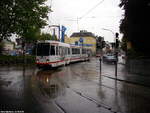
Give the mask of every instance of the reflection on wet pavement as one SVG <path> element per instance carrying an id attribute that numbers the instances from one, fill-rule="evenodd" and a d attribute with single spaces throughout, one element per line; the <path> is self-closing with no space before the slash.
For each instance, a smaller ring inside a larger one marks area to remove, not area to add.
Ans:
<path id="1" fill-rule="evenodd" d="M 47 96 L 50 98 L 55 98 L 59 96 L 64 94 L 65 92 L 65 85 L 61 79 L 61 75 L 60 77 L 61 73 L 62 75 L 61 70 L 57 70 L 57 73 L 58 73 L 60 74 L 55 74 L 56 72 L 52 71 L 38 71 L 36 75 L 36 76 L 33 77 L 33 80 L 35 80 L 37 84 L 36 85 L 34 84 L 36 87 L 37 85 L 40 91 L 41 93 L 42 91 L 42 95 Z"/>
<path id="2" fill-rule="evenodd" d="M 0 110 L 22 110 L 26 113 L 116 113 L 149 113 L 150 104 L 149 103 L 150 99 L 149 94 L 150 96 L 150 88 L 134 84 L 127 83 L 108 78 L 104 76 L 99 77 L 99 64 L 98 59 L 92 59 L 91 61 L 78 63 L 63 67 L 53 70 L 54 69 L 44 70 L 39 70 L 34 67 L 26 67 L 24 71 L 22 67 L 1 67 L 0 70 Z M 102 64 L 103 74 L 107 72 L 110 76 L 114 76 L 113 65 Z M 119 71 L 120 75 L 123 74 L 123 66 L 119 66 Z"/>

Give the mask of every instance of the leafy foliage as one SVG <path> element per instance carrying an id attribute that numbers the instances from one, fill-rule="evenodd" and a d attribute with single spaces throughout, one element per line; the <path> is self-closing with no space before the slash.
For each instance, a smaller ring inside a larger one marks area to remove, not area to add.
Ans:
<path id="1" fill-rule="evenodd" d="M 149 28 L 148 30 L 150 23 L 150 12 L 149 14 L 150 8 L 150 4 L 149 0 L 121 0 L 120 7 L 124 7 L 123 8 L 125 11 L 125 15 L 124 19 L 122 19 L 120 27 L 120 31 L 124 34 L 124 37 L 126 37 L 126 40 L 131 42 L 133 47 L 136 52 L 142 53 L 146 56 L 150 56 L 149 52 L 148 52 L 150 48 L 149 43 L 149 39 L 150 35 L 149 32 Z"/>
<path id="2" fill-rule="evenodd" d="M 0 56 L 2 54 L 3 46 L 4 46 L 3 42 L 0 42 Z"/>
<path id="3" fill-rule="evenodd" d="M 41 32 L 40 29 L 32 26 L 33 27 L 29 27 L 28 30 L 29 31 L 25 34 L 24 35 L 26 42 L 27 43 L 32 43 L 37 41 L 40 37 Z"/>
<path id="4" fill-rule="evenodd" d="M 121 41 L 121 48 L 123 51 L 127 51 L 127 40 L 124 36 Z"/>
<path id="5" fill-rule="evenodd" d="M 0 26 L 0 38 L 2 39 L 6 38 L 12 34 L 13 33 L 15 33 L 24 38 L 28 38 L 35 37 L 36 34 L 37 36 L 37 31 L 39 31 L 39 29 L 46 25 L 47 14 L 50 10 L 49 7 L 44 4 L 44 2 L 47 0 L 1 0 L 0 3 Z M 35 35 L 33 36 L 32 37 L 32 32 Z"/>
<path id="6" fill-rule="evenodd" d="M 57 37 L 55 36 L 53 36 L 48 33 L 42 33 L 39 38 L 39 40 L 57 40 Z"/>
<path id="7" fill-rule="evenodd" d="M 9 64 L 14 65 L 23 65 L 24 60 L 24 56 L 15 56 L 5 55 L 1 55 L 0 58 L 0 65 L 11 65 Z M 30 56 L 26 55 L 26 59 L 27 65 L 30 64 L 28 65 L 35 64 L 35 56 Z"/>

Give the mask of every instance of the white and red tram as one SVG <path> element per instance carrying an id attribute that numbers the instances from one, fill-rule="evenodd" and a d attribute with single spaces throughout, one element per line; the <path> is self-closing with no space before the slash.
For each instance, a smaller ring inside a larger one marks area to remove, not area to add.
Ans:
<path id="1" fill-rule="evenodd" d="M 56 41 L 53 41 L 47 40 L 42 42 L 42 41 L 37 43 L 36 50 L 36 63 L 38 67 L 46 67 L 44 66 L 57 67 L 63 65 L 70 64 L 72 62 L 85 61 L 90 59 L 90 55 L 91 53 L 89 52 L 92 52 L 88 49 L 84 47 L 72 45 Z"/>

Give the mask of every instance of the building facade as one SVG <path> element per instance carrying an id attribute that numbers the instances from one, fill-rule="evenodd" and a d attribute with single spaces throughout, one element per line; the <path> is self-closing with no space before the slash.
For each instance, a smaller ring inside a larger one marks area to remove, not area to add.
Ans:
<path id="1" fill-rule="evenodd" d="M 91 49 L 93 55 L 97 54 L 96 53 L 96 38 L 94 34 L 90 32 L 88 32 L 84 30 L 81 30 L 83 31 L 73 33 L 70 37 L 65 37 L 65 43 L 67 43 L 73 45 L 77 45 L 85 47 Z"/>
<path id="2" fill-rule="evenodd" d="M 14 45 L 15 45 L 13 42 L 5 40 L 2 41 L 4 45 L 3 47 L 4 51 L 10 51 L 14 49 Z"/>

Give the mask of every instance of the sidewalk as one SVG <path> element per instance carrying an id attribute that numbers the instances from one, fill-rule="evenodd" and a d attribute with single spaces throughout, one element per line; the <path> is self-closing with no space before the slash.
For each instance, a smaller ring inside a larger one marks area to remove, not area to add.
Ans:
<path id="1" fill-rule="evenodd" d="M 117 79 L 120 81 L 125 81 L 126 82 L 135 84 L 140 85 L 147 87 L 150 87 L 150 75 L 144 75 L 136 74 L 128 73 L 124 68 L 124 73 L 120 74 L 118 73 Z M 125 63 L 125 60 L 120 57 L 118 57 L 118 65 L 123 65 L 124 67 Z M 114 76 L 110 76 L 113 77 L 112 79 L 116 77 Z"/>
<path id="2" fill-rule="evenodd" d="M 120 71 L 119 68 L 117 74 L 117 80 L 120 81 L 121 81 L 133 84 L 145 86 L 143 87 L 149 87 L 150 89 L 150 75 L 147 75 L 133 74 L 126 71 L 125 66 L 123 70 L 124 71 Z M 113 74 L 108 74 L 102 73 L 103 76 L 113 79 L 116 79 L 115 75 Z M 122 63 L 118 63 L 118 67 L 119 65 L 123 67 L 124 66 L 126 65 Z"/>

